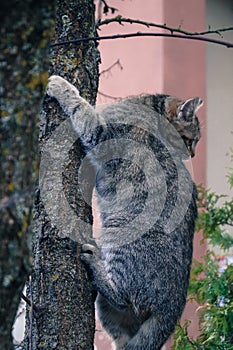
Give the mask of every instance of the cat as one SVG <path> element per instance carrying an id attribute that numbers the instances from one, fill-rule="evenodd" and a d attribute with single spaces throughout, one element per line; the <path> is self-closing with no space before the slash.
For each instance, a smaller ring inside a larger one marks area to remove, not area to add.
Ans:
<path id="1" fill-rule="evenodd" d="M 73 127 L 81 141 L 87 156 L 95 168 L 95 188 L 101 225 L 98 239 L 92 240 L 82 246 L 81 258 L 85 265 L 92 281 L 94 289 L 98 292 L 96 301 L 98 316 L 103 326 L 114 341 L 116 350 L 159 350 L 172 333 L 185 305 L 192 258 L 193 238 L 197 213 L 196 199 L 197 191 L 189 173 L 183 164 L 183 160 L 194 156 L 196 145 L 200 138 L 200 126 L 196 113 L 203 101 L 198 97 L 183 101 L 175 97 L 163 94 L 151 95 L 147 94 L 126 98 L 112 104 L 94 108 L 80 96 L 78 90 L 71 84 L 59 76 L 50 76 L 46 93 L 57 100 L 65 112 L 70 117 Z"/>

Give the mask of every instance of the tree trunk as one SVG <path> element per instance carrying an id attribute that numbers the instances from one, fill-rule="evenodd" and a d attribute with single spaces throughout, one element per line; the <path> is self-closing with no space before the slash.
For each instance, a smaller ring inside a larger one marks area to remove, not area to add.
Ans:
<path id="1" fill-rule="evenodd" d="M 40 185 L 37 195 L 35 213 L 35 229 L 36 233 L 33 250 L 34 263 L 31 281 L 28 287 L 28 297 L 31 301 L 33 306 L 29 311 L 27 323 L 27 338 L 25 342 L 25 349 L 84 349 L 88 350 L 93 349 L 93 342 L 95 326 L 94 317 L 94 307 L 92 289 L 85 270 L 79 258 L 81 242 L 83 242 L 81 228 L 76 225 L 75 217 L 79 218 L 81 222 L 86 223 L 88 234 L 91 235 L 91 227 L 92 219 L 91 208 L 82 198 L 78 182 L 78 170 L 84 156 L 83 151 L 71 128 L 71 124 L 58 105 L 56 101 L 46 97 L 43 103 L 40 139 L 41 154 L 40 177 Z M 90 103 L 94 104 L 96 96 L 98 83 L 98 69 L 99 55 L 94 43 L 89 42 L 76 45 L 55 46 L 51 49 L 50 62 L 50 74 L 61 75 L 78 87 L 80 92 Z M 57 4 L 54 42 L 95 35 L 94 2 L 89 0 L 74 0 L 70 1 L 58 0 Z"/>
<path id="2" fill-rule="evenodd" d="M 11 332 L 23 288 L 30 271 L 30 259 L 31 255 L 29 246 L 32 231 L 30 226 L 35 188 L 35 184 L 38 174 L 38 134 L 37 130 L 39 106 L 45 81 L 47 81 L 46 54 L 48 42 L 48 35 L 51 30 L 51 14 L 53 6 L 53 2 L 27 0 L 23 1 L 9 0 L 3 0 L 0 4 L 0 144 L 0 162 L 1 166 L 0 177 L 0 348 L 9 350 L 13 348 Z"/>

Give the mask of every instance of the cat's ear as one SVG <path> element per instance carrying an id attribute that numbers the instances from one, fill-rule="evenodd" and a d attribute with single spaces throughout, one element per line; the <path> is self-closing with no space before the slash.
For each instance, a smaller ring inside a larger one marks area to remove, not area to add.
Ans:
<path id="1" fill-rule="evenodd" d="M 202 98 L 196 97 L 195 98 L 187 100 L 183 103 L 177 108 L 177 115 L 178 119 L 182 119 L 188 121 L 192 121 L 193 117 L 198 110 L 203 104 Z"/>

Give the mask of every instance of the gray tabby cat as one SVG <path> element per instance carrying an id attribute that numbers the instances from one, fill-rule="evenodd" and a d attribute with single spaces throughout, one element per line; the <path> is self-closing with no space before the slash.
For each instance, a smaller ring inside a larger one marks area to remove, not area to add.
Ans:
<path id="1" fill-rule="evenodd" d="M 117 350 L 159 350 L 171 334 L 185 306 L 192 256 L 192 243 L 197 212 L 196 203 L 196 188 L 182 160 L 194 156 L 196 144 L 200 138 L 200 125 L 195 113 L 203 102 L 198 97 L 185 101 L 166 95 L 143 95 L 124 99 L 96 110 L 83 99 L 75 87 L 59 76 L 53 76 L 49 79 L 47 94 L 57 100 L 71 120 L 74 128 L 81 140 L 87 156 L 95 166 L 96 172 L 95 190 L 97 197 L 101 225 L 99 237 L 94 244 L 83 244 L 81 257 L 88 269 L 95 289 L 98 293 L 96 302 L 98 314 L 102 325 L 113 339 Z"/>

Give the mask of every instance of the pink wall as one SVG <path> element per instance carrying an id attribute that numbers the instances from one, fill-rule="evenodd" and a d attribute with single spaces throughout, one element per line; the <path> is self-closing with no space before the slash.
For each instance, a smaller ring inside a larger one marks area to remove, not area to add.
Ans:
<path id="1" fill-rule="evenodd" d="M 132 39 L 120 39 L 101 42 L 99 46 L 101 53 L 102 62 L 100 72 L 106 69 L 119 59 L 123 68 L 115 67 L 109 72 L 101 75 L 99 90 L 107 95 L 121 97 L 143 93 L 167 93 L 182 98 L 187 98 L 198 96 L 205 100 L 206 79 L 205 56 L 205 45 L 199 42 L 175 39 L 161 38 L 134 38 Z M 140 0 L 126 0 L 113 3 L 119 10 L 117 14 L 127 17 L 149 21 L 176 27 L 180 25 L 185 29 L 192 31 L 199 31 L 205 29 L 205 0 L 147 0 L 146 4 Z M 195 183 L 206 183 L 206 137 L 205 130 L 202 130 L 202 138 L 198 146 L 196 156 L 192 163 Z M 123 26 L 116 24 L 111 24 L 102 28 L 100 35 L 135 32 L 140 31 L 155 31 L 155 29 L 127 24 Z M 193 335 L 197 335 L 198 325 L 195 313 L 196 305 L 189 305 L 185 309 L 184 317 L 193 321 L 189 331 Z M 199 259 L 203 256 L 206 247 L 199 244 L 201 236 L 196 234 L 195 239 L 194 257 Z M 206 125 L 206 119 L 205 106 L 198 113 L 202 125 Z M 110 103 L 111 99 L 99 96 L 98 103 Z M 99 349 L 103 350 L 108 349 L 107 343 L 100 343 Z M 102 338 L 103 333 L 97 333 L 97 338 Z M 170 350 L 170 341 L 165 348 Z"/>
<path id="2" fill-rule="evenodd" d="M 188 98 L 196 96 L 200 96 L 205 102 L 206 90 L 206 70 L 205 63 L 206 55 L 205 44 L 201 42 L 183 40 L 165 39 L 163 47 L 163 83 L 164 91 L 169 94 L 173 94 L 183 98 Z M 180 25 L 185 29 L 189 31 L 200 31 L 205 30 L 205 0 L 191 0 L 187 1 L 177 0 L 170 1 L 164 0 L 164 21 L 170 25 L 176 27 Z M 197 148 L 197 154 L 192 162 L 194 179 L 196 183 L 201 183 L 206 184 L 206 130 L 202 128 L 202 137 Z M 196 335 L 198 331 L 198 324 L 195 312 L 197 305 L 188 304 L 182 318 L 192 320 L 189 330 L 191 335 Z M 200 244 L 201 235 L 195 235 L 194 248 L 194 257 L 199 260 L 204 254 L 206 246 Z M 206 109 L 204 105 L 198 113 L 202 125 L 206 125 Z"/>
<path id="3" fill-rule="evenodd" d="M 143 93 L 141 92 L 149 93 L 162 92 L 163 80 L 162 74 L 163 70 L 163 42 L 162 38 L 132 38 L 128 39 L 122 39 L 102 41 L 99 46 L 101 53 L 102 63 L 100 67 L 100 72 L 112 65 L 119 58 L 123 69 L 121 70 L 116 67 L 112 70 L 110 74 L 105 74 L 100 77 L 100 83 L 99 90 L 111 96 L 123 97 Z M 163 22 L 163 15 L 162 0 L 146 0 L 146 7 L 141 0 L 126 0 L 113 3 L 119 10 L 116 15 L 120 14 L 124 17 L 131 17 L 131 18 L 160 23 Z M 110 24 L 101 28 L 99 35 L 105 35 L 123 33 L 129 33 L 141 31 L 151 31 L 144 26 L 124 24 L 124 26 L 117 24 Z M 105 103 L 110 101 L 99 97 L 98 102 Z"/>
<path id="4" fill-rule="evenodd" d="M 205 43 L 194 41 L 174 39 L 165 39 L 163 45 L 163 88 L 166 93 L 173 94 L 182 98 L 188 98 L 196 96 L 200 96 L 205 102 L 206 86 L 206 71 L 205 62 L 206 56 Z M 205 30 L 205 0 L 191 0 L 187 1 L 179 0 L 164 0 L 164 21 L 175 28 L 180 25 L 185 29 L 189 31 L 198 31 Z M 206 141 L 205 128 L 202 132 L 203 136 L 198 146 L 197 155 L 193 161 L 195 180 L 198 183 L 205 183 L 206 179 Z M 206 112 L 204 105 L 198 113 L 202 125 L 206 125 Z"/>

